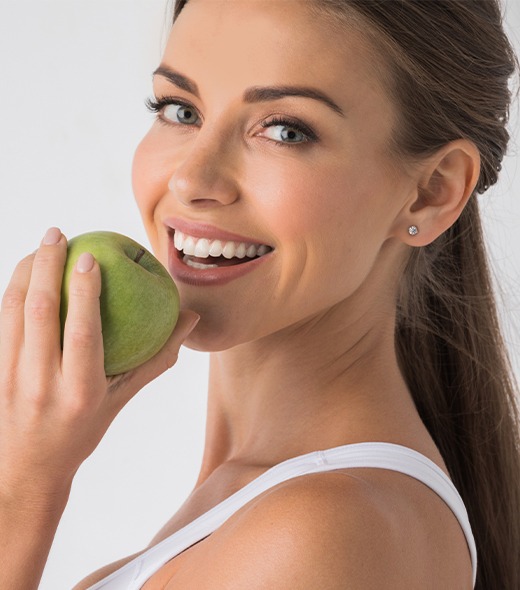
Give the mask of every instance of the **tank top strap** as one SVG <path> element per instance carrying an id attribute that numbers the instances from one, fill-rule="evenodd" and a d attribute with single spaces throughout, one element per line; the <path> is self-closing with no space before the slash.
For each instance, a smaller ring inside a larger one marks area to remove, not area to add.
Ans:
<path id="1" fill-rule="evenodd" d="M 458 520 L 467 540 L 472 562 L 474 587 L 476 581 L 477 557 L 475 542 L 464 503 L 453 483 L 443 471 L 432 461 L 417 451 L 397 444 L 381 442 L 364 442 L 315 451 L 286 460 L 272 467 L 217 505 L 102 580 L 90 587 L 89 590 L 139 590 L 150 577 L 172 558 L 212 533 L 237 511 L 260 494 L 278 484 L 298 476 L 346 468 L 379 468 L 392 470 L 408 475 L 421 481 L 440 496 L 450 508 Z"/>
<path id="2" fill-rule="evenodd" d="M 462 498 L 450 478 L 432 461 L 421 453 L 407 447 L 391 443 L 372 442 L 347 445 L 323 451 L 325 455 L 324 459 L 331 465 L 350 467 L 364 467 L 388 469 L 402 473 L 417 479 L 434 491 L 445 502 L 455 515 L 464 533 L 471 557 L 473 588 L 476 584 L 477 568 L 477 550 L 467 511 Z"/>

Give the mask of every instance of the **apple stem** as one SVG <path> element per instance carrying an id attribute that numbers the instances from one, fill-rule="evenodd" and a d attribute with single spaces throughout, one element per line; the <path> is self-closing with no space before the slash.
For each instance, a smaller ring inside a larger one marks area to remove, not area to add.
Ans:
<path id="1" fill-rule="evenodd" d="M 145 253 L 145 250 L 141 248 L 138 252 L 134 260 L 135 263 L 139 263 L 140 260 Z"/>

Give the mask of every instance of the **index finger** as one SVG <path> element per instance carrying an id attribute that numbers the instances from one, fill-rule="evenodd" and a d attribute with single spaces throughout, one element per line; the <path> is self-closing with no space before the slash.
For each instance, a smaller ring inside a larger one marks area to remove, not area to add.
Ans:
<path id="1" fill-rule="evenodd" d="M 59 314 L 61 285 L 64 267 L 67 254 L 67 246 L 66 239 L 58 228 L 50 228 L 43 239 L 41 244 L 35 255 L 26 299 L 24 316 L 25 326 L 25 347 L 29 366 L 46 370 L 51 366 L 57 365 L 61 354 L 60 339 L 61 328 Z"/>
<path id="2" fill-rule="evenodd" d="M 106 384 L 106 379 L 104 369 L 104 354 L 100 307 L 101 279 L 101 272 L 98 264 L 90 253 L 84 253 L 79 256 L 70 278 L 68 308 L 64 329 L 62 371 L 66 381 L 79 390 L 87 390 L 93 386 L 102 382 Z"/>

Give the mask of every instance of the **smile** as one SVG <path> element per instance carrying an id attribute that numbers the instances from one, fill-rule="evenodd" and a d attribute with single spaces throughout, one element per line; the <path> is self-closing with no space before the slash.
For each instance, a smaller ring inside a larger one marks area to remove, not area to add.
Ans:
<path id="1" fill-rule="evenodd" d="M 255 258 L 263 256 L 273 249 L 265 244 L 257 244 L 242 242 L 228 241 L 217 239 L 212 240 L 205 238 L 200 238 L 186 234 L 175 229 L 174 236 L 174 247 L 178 252 L 183 254 L 182 261 L 188 266 L 201 270 L 241 264 Z"/>
<path id="2" fill-rule="evenodd" d="M 205 233 L 205 237 L 197 236 L 170 226 L 168 232 L 170 238 L 169 243 L 168 265 L 170 273 L 175 281 L 189 285 L 200 287 L 219 286 L 238 279 L 264 265 L 266 260 L 270 260 L 274 250 L 271 246 L 251 241 L 241 241 L 226 238 L 239 237 L 232 234 L 224 235 L 230 232 L 220 232 L 217 228 L 199 227 L 201 233 Z"/>

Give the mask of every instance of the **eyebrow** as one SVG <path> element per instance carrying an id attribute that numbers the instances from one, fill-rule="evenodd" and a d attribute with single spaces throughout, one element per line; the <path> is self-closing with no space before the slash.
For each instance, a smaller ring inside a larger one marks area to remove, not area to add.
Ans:
<path id="1" fill-rule="evenodd" d="M 281 86 L 267 86 L 263 87 L 257 86 L 246 89 L 243 95 L 244 102 L 249 103 L 264 102 L 278 99 L 290 96 L 297 96 L 309 98 L 322 102 L 342 117 L 345 117 L 343 110 L 329 97 L 321 91 L 311 87 L 301 86 L 292 86 L 285 85 Z M 184 75 L 167 66 L 161 65 L 153 72 L 153 76 L 159 75 L 164 77 L 181 89 L 189 92 L 200 99 L 200 95 L 198 89 L 197 84 Z"/>

